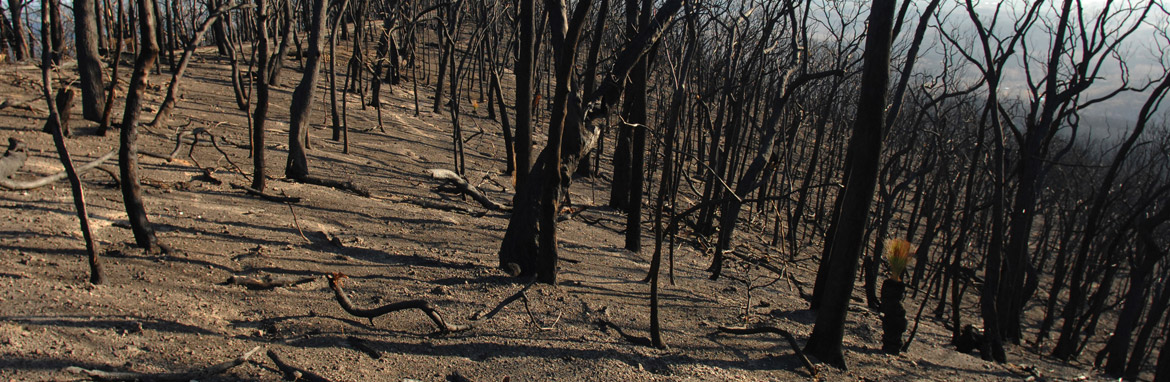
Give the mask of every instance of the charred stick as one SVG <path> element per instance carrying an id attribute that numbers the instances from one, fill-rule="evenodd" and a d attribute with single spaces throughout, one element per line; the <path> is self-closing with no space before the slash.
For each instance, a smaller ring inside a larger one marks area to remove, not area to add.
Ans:
<path id="1" fill-rule="evenodd" d="M 371 309 L 358 308 L 354 306 L 341 286 L 340 281 L 345 275 L 334 274 L 327 276 L 331 289 L 335 292 L 336 299 L 344 310 L 351 315 L 369 319 L 372 323 L 372 319 L 393 312 L 409 309 L 417 309 L 424 312 L 442 332 L 449 333 L 471 329 L 471 325 L 456 325 L 447 323 L 439 312 L 426 300 L 411 300 L 398 302 Z"/>

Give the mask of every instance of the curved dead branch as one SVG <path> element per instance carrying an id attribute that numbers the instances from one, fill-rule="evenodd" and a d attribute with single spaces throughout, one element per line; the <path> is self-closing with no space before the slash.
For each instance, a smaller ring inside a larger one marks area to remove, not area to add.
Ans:
<path id="1" fill-rule="evenodd" d="M 28 181 L 19 181 L 0 178 L 0 187 L 12 190 L 30 190 L 48 185 L 66 178 L 67 174 L 64 170 L 54 174 Z M 104 155 L 82 166 L 75 168 L 79 174 L 83 172 L 97 167 L 113 157 L 117 152 L 117 150 L 112 150 Z"/>
<path id="2" fill-rule="evenodd" d="M 77 374 L 82 374 L 91 380 L 100 381 L 135 381 L 184 382 L 204 378 L 208 376 L 219 374 L 247 362 L 252 355 L 260 350 L 261 346 L 256 346 L 236 359 L 201 369 L 185 372 L 156 374 L 129 372 L 106 371 L 94 369 L 87 369 L 75 366 L 66 368 L 65 371 Z"/>
<path id="3" fill-rule="evenodd" d="M 447 323 L 439 312 L 427 300 L 411 300 L 398 302 L 371 309 L 361 309 L 354 306 L 341 286 L 341 282 L 346 276 L 338 272 L 327 276 L 331 288 L 334 292 L 337 300 L 343 309 L 351 315 L 369 319 L 372 324 L 372 319 L 393 312 L 409 309 L 417 309 L 424 312 L 442 332 L 447 333 L 462 331 L 470 329 L 471 325 L 456 325 Z"/>
<path id="4" fill-rule="evenodd" d="M 273 360 L 277 367 L 282 373 L 284 380 L 292 381 L 315 382 L 330 382 L 330 380 L 309 371 L 298 368 L 291 365 L 282 360 L 280 356 L 272 350 L 268 350 L 266 353 L 269 358 Z"/>

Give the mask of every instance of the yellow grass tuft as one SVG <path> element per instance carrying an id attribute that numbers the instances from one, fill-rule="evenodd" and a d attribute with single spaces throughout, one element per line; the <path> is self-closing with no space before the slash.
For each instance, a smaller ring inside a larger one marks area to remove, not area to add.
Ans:
<path id="1" fill-rule="evenodd" d="M 895 238 L 897 239 L 887 239 L 885 243 L 885 255 L 889 263 L 890 278 L 898 282 L 902 282 L 902 276 L 912 259 L 913 255 L 910 250 L 912 245 L 905 239 Z"/>

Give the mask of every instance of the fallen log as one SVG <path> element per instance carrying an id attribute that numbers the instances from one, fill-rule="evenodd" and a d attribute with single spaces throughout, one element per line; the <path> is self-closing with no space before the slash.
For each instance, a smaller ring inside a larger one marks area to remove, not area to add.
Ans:
<path id="1" fill-rule="evenodd" d="M 801 361 L 804 366 L 814 378 L 818 374 L 814 365 L 806 356 L 793 335 L 789 332 L 779 328 L 768 326 L 762 326 L 753 328 L 737 327 L 724 327 L 720 326 L 718 330 L 725 333 L 740 335 L 747 335 L 765 333 L 769 333 L 778 334 L 784 337 L 796 355 Z"/>
<path id="2" fill-rule="evenodd" d="M 295 286 L 311 282 L 318 279 L 314 277 L 309 277 L 296 279 L 290 278 L 274 278 L 270 276 L 262 276 L 258 277 L 248 276 L 240 276 L 236 275 L 228 278 L 222 285 L 240 285 L 245 287 L 250 290 L 270 290 L 279 287 L 288 287 Z"/>
<path id="3" fill-rule="evenodd" d="M 471 197 L 478 202 L 485 208 L 495 211 L 510 211 L 509 207 L 490 199 L 477 187 L 469 183 L 460 175 L 452 171 L 444 169 L 429 169 L 428 171 L 433 179 L 440 180 L 455 187 L 456 191 L 460 192 Z"/>
<path id="4" fill-rule="evenodd" d="M 260 350 L 261 346 L 256 346 L 236 359 L 201 369 L 184 372 L 155 374 L 147 373 L 107 371 L 94 369 L 87 369 L 74 366 L 66 368 L 65 371 L 77 374 L 81 374 L 95 381 L 145 381 L 174 382 L 185 382 L 198 379 L 202 379 L 208 376 L 219 374 L 247 362 L 252 355 Z"/>
<path id="5" fill-rule="evenodd" d="M 354 307 L 352 303 L 341 286 L 341 281 L 348 276 L 340 273 L 334 273 L 327 276 L 331 288 L 334 292 L 337 301 L 346 312 L 357 317 L 367 318 L 372 324 L 373 318 L 394 312 L 409 309 L 417 309 L 424 312 L 442 332 L 447 333 L 462 331 L 470 329 L 471 325 L 456 325 L 447 323 L 439 312 L 426 300 L 411 300 L 398 302 L 371 309 L 363 309 Z"/>
<path id="6" fill-rule="evenodd" d="M 27 181 L 17 181 L 0 177 L 0 187 L 12 190 L 29 190 L 45 186 L 56 182 L 66 178 L 67 174 L 64 170 L 60 172 L 50 175 Z M 116 149 L 90 162 L 75 169 L 79 174 L 91 169 L 97 167 L 113 157 L 117 153 Z"/>

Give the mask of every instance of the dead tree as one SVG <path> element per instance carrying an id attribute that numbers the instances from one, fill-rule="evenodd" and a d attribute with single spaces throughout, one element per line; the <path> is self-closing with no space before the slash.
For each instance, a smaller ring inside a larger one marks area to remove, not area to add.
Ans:
<path id="1" fill-rule="evenodd" d="M 170 252 L 167 248 L 160 244 L 147 216 L 142 199 L 139 175 L 137 140 L 138 120 L 141 113 L 143 99 L 149 70 L 155 64 L 159 50 L 155 35 L 154 0 L 137 0 L 140 41 L 138 53 L 128 89 L 120 132 L 119 163 L 121 190 L 128 217 L 137 245 L 149 252 L 157 251 Z"/>
<path id="2" fill-rule="evenodd" d="M 256 47 L 257 76 L 258 80 L 254 81 L 256 86 L 257 104 L 252 117 L 252 136 L 253 177 L 251 185 L 253 189 L 263 192 L 266 185 L 266 173 L 265 168 L 266 150 L 265 135 L 264 131 L 269 109 L 269 89 L 270 85 L 268 80 L 269 68 L 269 44 L 268 25 L 269 15 L 268 2 L 264 0 L 256 0 L 257 5 L 256 14 L 256 32 L 258 36 L 258 43 Z"/>
<path id="3" fill-rule="evenodd" d="M 149 126 L 156 127 L 166 121 L 174 107 L 178 97 L 180 81 L 188 66 L 190 59 L 202 38 L 212 24 L 229 11 L 241 8 L 252 7 L 252 4 L 237 4 L 229 2 L 221 5 L 212 11 L 208 16 L 200 25 L 190 40 L 179 61 L 176 70 L 172 73 L 172 78 L 168 86 L 166 95 L 163 102 L 160 106 Z"/>
<path id="4" fill-rule="evenodd" d="M 97 244 L 90 227 L 84 193 L 80 178 L 73 164 L 65 143 L 63 134 L 61 113 L 69 113 L 70 103 L 66 102 L 60 110 L 54 102 L 47 102 L 49 109 L 49 117 L 46 123 L 46 127 L 52 135 L 59 158 L 69 179 L 75 208 L 78 216 L 90 267 L 90 283 L 94 285 L 103 283 L 103 272 L 99 261 Z M 48 45 L 43 43 L 41 66 L 43 93 L 46 99 L 51 99 L 52 87 L 50 72 L 52 68 Z M 49 17 L 49 10 L 43 8 L 41 22 L 47 21 Z M 42 39 L 46 39 L 48 35 L 47 28 L 42 28 Z M 62 89 L 62 92 L 72 92 L 72 89 Z M 16 148 L 17 142 L 13 141 L 11 146 Z"/>
<path id="5" fill-rule="evenodd" d="M 309 175 L 305 146 L 306 137 L 308 133 L 309 123 L 316 86 L 319 78 L 322 39 L 324 34 L 326 16 L 328 9 L 328 0 L 313 0 L 309 36 L 308 49 L 305 55 L 305 65 L 301 81 L 295 89 L 290 107 L 290 113 L 289 152 L 285 172 L 286 177 L 293 179 L 301 179 Z"/>
<path id="6" fill-rule="evenodd" d="M 556 186 L 545 177 L 553 177 L 552 171 L 572 171 L 584 155 L 595 147 L 600 131 L 596 123 L 605 116 L 611 106 L 620 98 L 625 79 L 637 61 L 651 49 L 682 4 L 682 0 L 670 0 L 661 5 L 649 27 L 641 31 L 617 56 L 606 80 L 582 101 L 573 93 L 566 92 L 566 111 L 562 117 L 564 122 L 559 159 L 560 166 L 555 167 L 554 147 L 548 147 L 542 151 L 525 181 L 518 185 L 513 212 L 499 252 L 500 268 L 513 269 L 520 275 L 531 275 L 556 269 L 556 258 L 541 258 L 545 253 L 540 252 L 540 247 L 548 244 L 537 244 L 538 222 L 542 208 L 549 208 L 539 201 L 546 191 L 559 194 L 571 178 L 570 174 L 561 173 Z M 542 275 L 547 279 L 555 280 L 555 275 Z M 550 225 L 542 225 L 541 231 L 545 230 Z M 523 170 L 517 165 L 517 171 Z"/>
<path id="7" fill-rule="evenodd" d="M 78 62 L 79 84 L 82 95 L 82 101 L 83 115 L 85 119 L 97 122 L 101 120 L 104 108 L 105 98 L 102 92 L 104 87 L 98 44 L 99 39 L 97 31 L 99 27 L 96 12 L 96 0 L 78 0 L 74 3 L 75 40 L 76 54 Z"/>
<path id="8" fill-rule="evenodd" d="M 15 61 L 23 61 L 30 58 L 29 49 L 23 18 L 24 8 L 27 3 L 23 0 L 8 0 L 8 9 L 11 15 L 9 19 L 11 26 L 10 43 Z"/>
<path id="9" fill-rule="evenodd" d="M 882 129 L 884 125 L 892 26 L 894 20 L 895 2 L 891 0 L 878 0 L 873 3 L 868 24 L 861 85 L 856 118 L 850 144 L 845 188 L 843 192 L 840 214 L 836 218 L 837 229 L 831 238 L 833 266 L 827 269 L 832 281 L 826 286 L 814 328 L 804 351 L 813 355 L 822 361 L 843 369 L 846 365 L 841 346 L 844 333 L 844 326 L 860 253 L 863 246 L 865 227 L 875 187 L 882 143 Z"/>

